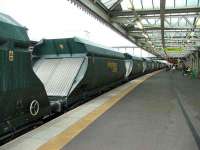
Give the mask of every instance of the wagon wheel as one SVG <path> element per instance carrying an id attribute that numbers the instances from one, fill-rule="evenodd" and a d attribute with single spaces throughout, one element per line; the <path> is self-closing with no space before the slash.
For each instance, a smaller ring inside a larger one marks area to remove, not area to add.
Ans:
<path id="1" fill-rule="evenodd" d="M 30 114 L 33 116 L 36 116 L 39 112 L 39 102 L 37 100 L 33 100 L 30 105 L 30 109 L 28 110 L 30 110 Z"/>

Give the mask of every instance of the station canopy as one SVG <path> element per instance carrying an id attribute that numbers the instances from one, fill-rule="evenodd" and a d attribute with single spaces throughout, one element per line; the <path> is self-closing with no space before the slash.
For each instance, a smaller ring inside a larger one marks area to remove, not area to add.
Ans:
<path id="1" fill-rule="evenodd" d="M 118 29 L 118 31 L 122 33 L 140 47 L 158 56 L 165 57 L 185 57 L 189 54 L 198 49 L 200 46 L 200 0 L 78 0 L 80 5 L 85 5 L 87 9 L 89 9 L 104 20 L 113 27 Z"/>

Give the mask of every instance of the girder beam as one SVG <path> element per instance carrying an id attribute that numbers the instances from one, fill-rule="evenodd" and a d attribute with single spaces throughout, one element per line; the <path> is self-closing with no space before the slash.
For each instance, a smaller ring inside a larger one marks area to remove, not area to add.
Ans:
<path id="1" fill-rule="evenodd" d="M 189 8 L 183 8 L 169 9 L 165 9 L 165 14 L 170 14 L 185 13 L 183 14 L 188 13 L 196 13 L 200 12 L 199 7 L 189 7 L 191 8 L 187 7 Z M 155 9 L 153 10 L 136 10 L 137 14 L 140 15 L 155 15 L 160 14 L 160 9 Z M 111 14 L 111 17 L 124 16 L 132 16 L 135 14 L 131 11 L 113 11 L 109 14 Z"/>
<path id="2" fill-rule="evenodd" d="M 183 28 L 169 27 L 165 27 L 164 30 L 168 30 L 179 31 L 184 30 L 188 31 L 192 29 L 194 28 L 190 28 L 184 27 L 186 28 L 181 27 Z M 162 30 L 162 27 L 148 27 L 144 28 L 146 31 L 157 30 Z M 128 32 L 134 31 L 132 32 L 137 31 L 139 32 L 138 29 L 134 28 L 134 26 L 131 26 L 126 28 Z"/>
<path id="3" fill-rule="evenodd" d="M 161 20 L 160 18 L 161 22 L 161 36 L 163 48 L 165 47 L 164 31 L 165 26 L 164 28 L 165 16 L 165 0 L 161 0 L 160 3 L 160 16 Z"/>

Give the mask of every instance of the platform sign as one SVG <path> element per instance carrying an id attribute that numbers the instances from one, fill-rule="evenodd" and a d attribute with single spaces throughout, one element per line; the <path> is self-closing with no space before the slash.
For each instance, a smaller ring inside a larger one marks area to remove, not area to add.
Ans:
<path id="1" fill-rule="evenodd" d="M 182 48 L 178 47 L 168 47 L 164 48 L 165 51 L 172 52 L 179 52 L 183 50 Z"/>

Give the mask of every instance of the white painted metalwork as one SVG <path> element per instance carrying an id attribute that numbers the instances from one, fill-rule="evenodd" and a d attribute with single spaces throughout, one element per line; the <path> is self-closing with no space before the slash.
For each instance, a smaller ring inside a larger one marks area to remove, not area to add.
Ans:
<path id="1" fill-rule="evenodd" d="M 37 62 L 36 63 L 34 67 L 34 70 L 37 75 L 43 83 L 44 85 L 48 96 L 67 96 L 72 88 L 73 87 L 78 84 L 83 77 L 87 68 L 87 63 L 84 63 L 84 69 L 81 69 L 82 65 L 84 61 L 84 58 L 63 58 L 61 59 L 41 59 Z M 81 74 L 80 76 L 79 71 Z M 80 71 L 81 70 L 82 70 L 84 71 Z"/>
<path id="2" fill-rule="evenodd" d="M 130 74 L 133 68 L 133 61 L 131 60 L 126 60 L 125 63 L 126 72 L 125 77 L 128 77 Z"/>

